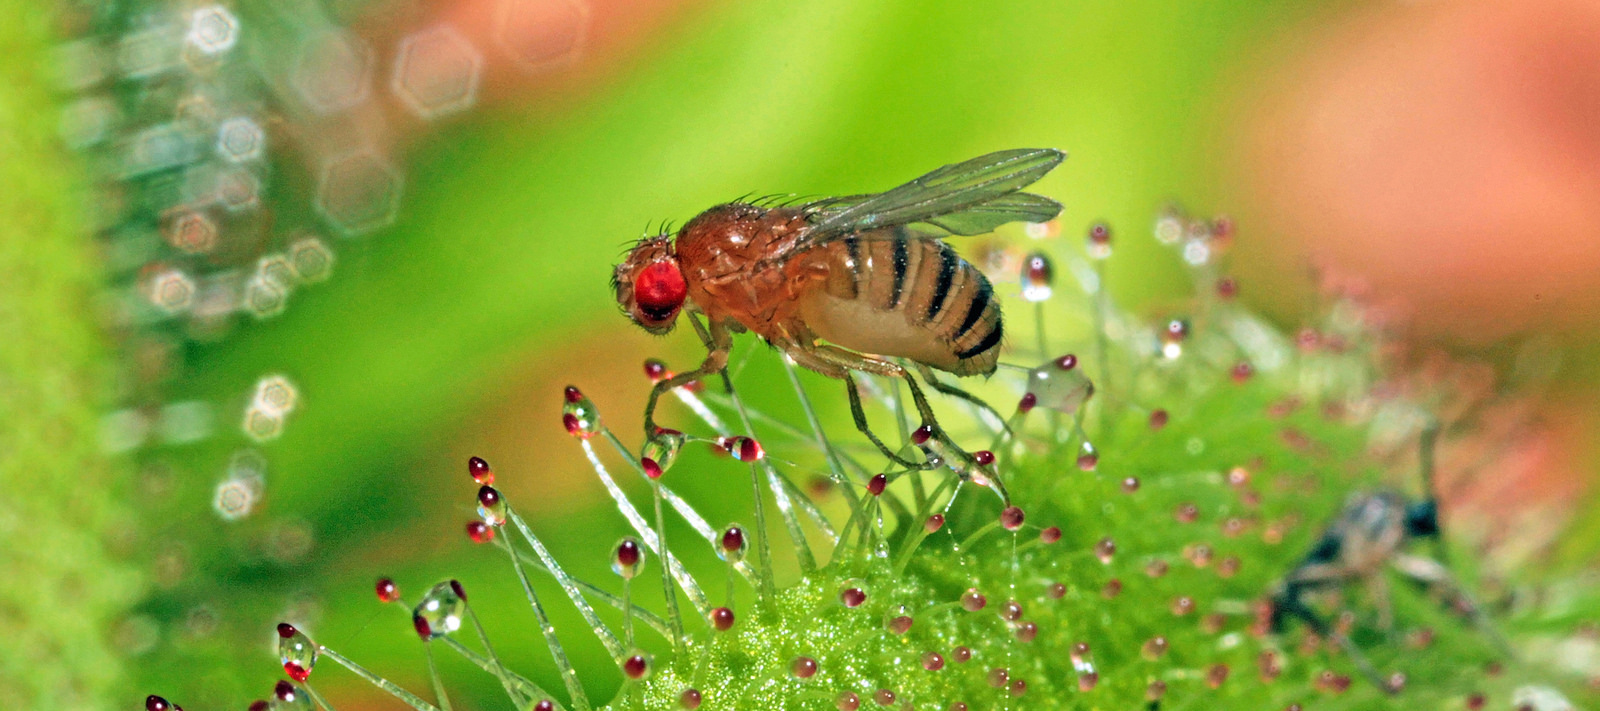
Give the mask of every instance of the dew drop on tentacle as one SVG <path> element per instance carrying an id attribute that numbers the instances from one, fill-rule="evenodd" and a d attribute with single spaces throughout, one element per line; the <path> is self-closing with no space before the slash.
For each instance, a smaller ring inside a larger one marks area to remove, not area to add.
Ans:
<path id="1" fill-rule="evenodd" d="M 1038 633 L 1038 627 L 1037 623 L 1030 621 L 1023 621 L 1018 624 L 1015 631 L 1015 636 L 1019 642 L 1025 643 L 1031 643 L 1036 637 Z"/>
<path id="2" fill-rule="evenodd" d="M 304 693 L 292 683 L 279 680 L 274 687 L 274 697 L 276 701 L 272 707 L 274 711 L 291 711 L 308 710 L 314 708 L 309 696 Z"/>
<path id="3" fill-rule="evenodd" d="M 391 603 L 399 600 L 399 589 L 392 579 L 385 577 L 377 580 L 374 587 L 375 594 L 380 602 L 385 603 Z"/>
<path id="4" fill-rule="evenodd" d="M 1041 252 L 1032 252 L 1024 259 L 1021 277 L 1022 287 L 1022 296 L 1024 300 L 1034 303 L 1043 302 L 1051 297 L 1053 289 L 1053 266 L 1048 256 Z"/>
<path id="5" fill-rule="evenodd" d="M 1147 660 L 1154 661 L 1165 655 L 1168 650 L 1169 646 L 1168 640 L 1163 636 L 1157 636 L 1151 638 L 1144 643 L 1141 648 L 1141 655 Z"/>
<path id="6" fill-rule="evenodd" d="M 1230 669 L 1228 665 L 1219 663 L 1211 666 L 1207 671 L 1206 678 L 1206 682 L 1209 687 L 1213 689 L 1220 688 L 1227 679 L 1229 674 Z"/>
<path id="7" fill-rule="evenodd" d="M 494 484 L 494 474 L 490 466 L 485 459 L 475 456 L 469 457 L 468 466 L 469 473 L 475 482 L 485 486 Z"/>
<path id="8" fill-rule="evenodd" d="M 1019 678 L 1011 680 L 1008 686 L 1008 690 L 1011 696 L 1016 697 L 1021 697 L 1027 692 L 1027 684 L 1025 680 Z"/>
<path id="9" fill-rule="evenodd" d="M 1066 584 L 1059 582 L 1054 582 L 1047 589 L 1047 593 L 1050 598 L 1058 600 L 1064 598 L 1068 590 Z"/>
<path id="10" fill-rule="evenodd" d="M 611 565 L 613 572 L 625 579 L 631 579 L 637 576 L 645 563 L 645 554 L 637 539 L 630 536 L 621 539 L 614 549 Z"/>
<path id="11" fill-rule="evenodd" d="M 600 419 L 596 407 L 577 387 L 569 385 L 564 389 L 563 424 L 569 435 L 583 439 L 592 438 L 600 429 Z"/>
<path id="12" fill-rule="evenodd" d="M 489 526 L 499 526 L 505 523 L 507 516 L 507 507 L 499 492 L 491 486 L 485 485 L 479 488 L 477 495 L 477 511 L 483 523 Z"/>
<path id="13" fill-rule="evenodd" d="M 1112 253 L 1112 232 L 1108 224 L 1104 222 L 1095 222 L 1089 228 L 1086 240 L 1086 249 L 1088 256 L 1094 259 L 1101 260 L 1108 258 Z"/>
<path id="14" fill-rule="evenodd" d="M 642 445 L 640 454 L 641 464 L 649 478 L 657 479 L 674 465 L 676 459 L 687 439 L 683 433 L 669 428 L 657 428 L 656 432 Z"/>
<path id="15" fill-rule="evenodd" d="M 944 526 L 945 518 L 943 514 L 938 513 L 934 513 L 927 518 L 924 522 L 924 528 L 927 533 L 934 533 L 940 530 Z"/>
<path id="16" fill-rule="evenodd" d="M 1089 441 L 1083 441 L 1079 448 L 1079 453 L 1076 462 L 1079 469 L 1083 471 L 1093 471 L 1097 468 L 1099 459 L 1097 450 Z"/>
<path id="17" fill-rule="evenodd" d="M 544 699 L 539 701 L 534 707 L 534 711 L 554 711 L 555 707 L 554 702 L 548 699 Z"/>
<path id="18" fill-rule="evenodd" d="M 1045 544 L 1053 544 L 1058 542 L 1062 536 L 1062 530 L 1057 526 L 1051 526 L 1043 529 L 1040 533 L 1040 541 Z"/>
<path id="19" fill-rule="evenodd" d="M 841 693 L 836 697 L 835 706 L 839 711 L 858 711 L 860 704 L 860 699 L 858 695 L 852 692 L 847 691 Z"/>
<path id="20" fill-rule="evenodd" d="M 888 689 L 878 689 L 873 696 L 875 702 L 881 706 L 889 706 L 893 704 L 896 697 L 893 691 Z"/>
<path id="21" fill-rule="evenodd" d="M 494 539 L 496 529 L 479 520 L 474 520 L 466 523 L 465 528 L 466 533 L 471 541 L 475 543 L 482 544 L 490 542 Z"/>
<path id="22" fill-rule="evenodd" d="M 1102 596 L 1106 599 L 1113 599 L 1120 595 L 1123 588 L 1123 583 L 1118 578 L 1111 578 L 1102 589 Z"/>
<path id="23" fill-rule="evenodd" d="M 725 529 L 720 538 L 717 553 L 720 558 L 728 562 L 737 564 L 745 558 L 748 548 L 748 540 L 741 526 L 734 524 Z"/>
<path id="24" fill-rule="evenodd" d="M 923 668 L 927 671 L 933 672 L 942 670 L 945 665 L 945 658 L 939 653 L 930 651 L 925 653 L 921 657 L 921 661 Z"/>
<path id="25" fill-rule="evenodd" d="M 895 605 L 885 612 L 885 628 L 894 635 L 903 635 L 910 631 L 915 621 L 908 607 L 904 605 Z"/>
<path id="26" fill-rule="evenodd" d="M 1024 615 L 1024 610 L 1020 602 L 1013 600 L 1008 600 L 1000 606 L 999 611 L 1000 616 L 1005 620 L 1014 622 L 1020 619 Z"/>
<path id="27" fill-rule="evenodd" d="M 291 624 L 279 623 L 276 629 L 279 639 L 277 645 L 280 662 L 288 676 L 298 682 L 304 682 L 309 676 L 317 660 L 317 648 L 310 638 Z"/>
<path id="28" fill-rule="evenodd" d="M 975 589 L 969 589 L 961 596 L 961 604 L 964 609 L 970 612 L 975 612 L 983 609 L 987 603 L 986 597 Z"/>
<path id="29" fill-rule="evenodd" d="M 991 687 L 999 689 L 1006 686 L 1010 678 L 1009 671 L 1004 668 L 991 668 L 986 675 L 986 680 Z"/>
<path id="30" fill-rule="evenodd" d="M 146 711 L 170 711 L 173 707 L 171 703 L 161 696 L 155 695 L 148 695 L 145 701 L 145 705 Z"/>
<path id="31" fill-rule="evenodd" d="M 635 652 L 622 662 L 622 671 L 627 678 L 632 681 L 640 681 L 648 677 L 651 671 L 651 655 L 644 652 Z"/>
<path id="32" fill-rule="evenodd" d="M 963 664 L 969 661 L 972 657 L 972 650 L 965 646 L 958 646 L 951 650 L 951 659 L 959 664 Z"/>
<path id="33" fill-rule="evenodd" d="M 679 695 L 679 707 L 687 711 L 693 711 L 699 708 L 702 702 L 702 695 L 700 691 L 694 688 L 687 688 Z"/>
<path id="34" fill-rule="evenodd" d="M 1108 564 L 1113 560 L 1116 550 L 1116 545 L 1114 540 L 1109 537 L 1104 537 L 1095 544 L 1094 549 L 1095 554 L 1102 564 Z"/>
<path id="35" fill-rule="evenodd" d="M 764 449 L 756 439 L 746 436 L 735 436 L 728 442 L 727 449 L 734 458 L 742 462 L 753 462 L 763 459 L 765 455 Z"/>
<path id="36" fill-rule="evenodd" d="M 842 587 L 839 597 L 840 602 L 847 608 L 855 608 L 865 603 L 867 596 L 864 590 L 860 586 L 862 581 L 856 580 L 848 580 Z"/>
<path id="37" fill-rule="evenodd" d="M 436 584 L 427 592 L 413 609 L 413 621 L 416 632 L 425 641 L 453 633 L 461 627 L 465 603 L 459 583 L 453 580 Z"/>
<path id="38" fill-rule="evenodd" d="M 1025 513 L 1021 508 L 1013 505 L 1007 507 L 1001 512 L 1000 519 L 1002 527 L 1009 531 L 1016 531 L 1021 528 L 1025 520 Z"/>
<path id="39" fill-rule="evenodd" d="M 718 631 L 726 631 L 734 625 L 736 619 L 735 614 L 729 607 L 716 607 L 709 614 L 709 620 L 713 627 Z"/>
<path id="40" fill-rule="evenodd" d="M 804 680 L 812 678 L 818 672 L 818 664 L 816 660 L 810 657 L 802 656 L 794 658 L 790 665 L 790 675 L 797 679 Z"/>
<path id="41" fill-rule="evenodd" d="M 1066 414 L 1074 414 L 1092 396 L 1094 389 L 1092 382 L 1077 366 L 1077 359 L 1074 355 L 1068 354 L 1031 369 L 1028 376 L 1024 401 L 1030 411 L 1035 405 Z"/>
<path id="42" fill-rule="evenodd" d="M 873 496 L 881 496 L 885 490 L 887 485 L 887 477 L 883 474 L 876 474 L 868 481 L 866 489 L 869 494 Z"/>

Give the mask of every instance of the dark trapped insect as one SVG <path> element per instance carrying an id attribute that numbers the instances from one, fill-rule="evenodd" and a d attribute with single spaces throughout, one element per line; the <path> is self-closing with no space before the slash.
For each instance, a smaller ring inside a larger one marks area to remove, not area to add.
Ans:
<path id="1" fill-rule="evenodd" d="M 612 275 L 618 303 L 633 321 L 652 333 L 666 334 L 685 308 L 709 352 L 701 367 L 657 382 L 645 411 L 646 438 L 657 430 L 652 416 L 661 393 L 721 371 L 727 363 L 734 333 L 752 331 L 804 368 L 845 381 L 856 426 L 890 459 L 906 467 L 931 468 L 937 463 L 906 461 L 868 429 L 853 371 L 905 379 L 927 431 L 971 465 L 972 457 L 945 438 L 917 381 L 895 358 L 906 359 L 934 389 L 987 406 L 958 388 L 938 382 L 930 368 L 962 376 L 994 373 L 1004 332 L 1001 307 L 987 278 L 944 243 L 941 237 L 980 235 L 1012 221 L 1044 222 L 1058 216 L 1062 205 L 1049 198 L 1020 191 L 1058 166 L 1066 155 L 1055 149 L 1019 149 L 996 152 L 936 170 L 884 193 L 827 198 L 793 206 L 769 207 L 742 202 L 719 205 L 697 215 L 673 235 L 657 235 L 640 240 Z"/>
<path id="2" fill-rule="evenodd" d="M 1315 633 L 1342 646 L 1361 673 L 1382 690 L 1394 692 L 1355 645 L 1309 606 L 1307 597 L 1357 582 L 1366 584 L 1378 606 L 1379 626 L 1391 632 L 1393 619 L 1386 568 L 1391 568 L 1419 586 L 1442 589 L 1501 652 L 1510 655 L 1509 647 L 1493 629 L 1485 615 L 1440 561 L 1408 551 L 1411 543 L 1419 539 L 1441 540 L 1436 493 L 1433 484 L 1433 455 L 1438 432 L 1435 425 L 1425 428 L 1420 444 L 1422 479 L 1426 490 L 1424 498 L 1417 502 L 1391 491 L 1354 494 L 1297 565 L 1276 586 L 1271 597 L 1273 631 L 1281 632 L 1290 616 L 1305 622 Z"/>

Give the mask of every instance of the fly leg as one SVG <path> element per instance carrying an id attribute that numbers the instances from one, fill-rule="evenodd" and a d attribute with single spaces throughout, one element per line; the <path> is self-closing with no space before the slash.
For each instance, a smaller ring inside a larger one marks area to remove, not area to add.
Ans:
<path id="1" fill-rule="evenodd" d="M 915 405 L 925 425 L 932 429 L 932 435 L 945 445 L 952 455 L 961 461 L 960 468 L 952 467 L 964 481 L 971 478 L 971 472 L 980 466 L 973 456 L 949 439 L 938 424 L 936 416 L 916 380 L 910 372 L 897 364 L 865 356 L 832 346 L 812 346 L 811 351 L 819 357 L 846 369 L 885 376 L 903 378 L 908 385 Z M 1009 505 L 1009 495 L 998 476 L 991 479 L 996 492 Z M 925 469 L 932 468 L 925 464 L 918 467 Z"/>
<path id="2" fill-rule="evenodd" d="M 1006 418 L 999 411 L 982 399 L 956 386 L 941 382 L 931 367 L 919 362 L 914 362 L 916 369 L 926 383 L 937 392 L 962 399 L 980 408 L 994 416 L 1004 434 L 1008 437 L 1013 434 L 1006 422 Z"/>
<path id="3" fill-rule="evenodd" d="M 644 418 L 644 432 L 647 441 L 655 437 L 658 429 L 653 417 L 660 396 L 674 388 L 694 382 L 714 373 L 724 372 L 731 347 L 731 336 L 726 329 L 712 322 L 708 332 L 703 334 L 703 340 L 708 344 L 708 355 L 698 368 L 659 381 L 653 386 L 647 401 Z M 702 330 L 697 320 L 690 319 L 695 323 L 697 332 Z"/>
<path id="4" fill-rule="evenodd" d="M 1390 694 L 1396 693 L 1381 676 L 1362 652 L 1349 638 L 1336 630 L 1312 610 L 1301 598 L 1303 588 L 1292 583 L 1273 598 L 1275 622 L 1281 620 L 1281 615 L 1288 615 L 1301 620 L 1314 632 L 1321 637 L 1334 641 L 1350 659 L 1360 674 L 1376 687 Z"/>
<path id="5" fill-rule="evenodd" d="M 1394 556 L 1392 563 L 1396 570 L 1423 586 L 1438 586 L 1452 596 L 1476 628 L 1487 637 L 1498 650 L 1507 657 L 1515 658 L 1515 654 L 1508 642 L 1493 626 L 1487 616 L 1440 562 L 1423 557 L 1401 553 Z"/>
<path id="6" fill-rule="evenodd" d="M 934 465 L 924 462 L 914 462 L 899 456 L 897 452 L 889 448 L 870 428 L 862 404 L 858 385 L 850 373 L 850 369 L 834 361 L 825 358 L 812 350 L 802 346 L 784 349 L 785 353 L 798 364 L 826 376 L 844 380 L 855 426 L 863 434 L 888 458 L 900 466 L 916 470 L 932 469 Z"/>
<path id="7" fill-rule="evenodd" d="M 1377 624 L 1380 630 L 1392 639 L 1395 632 L 1395 625 L 1393 607 L 1390 588 L 1388 578 L 1380 574 L 1371 577 L 1367 582 L 1367 587 L 1377 611 Z"/>

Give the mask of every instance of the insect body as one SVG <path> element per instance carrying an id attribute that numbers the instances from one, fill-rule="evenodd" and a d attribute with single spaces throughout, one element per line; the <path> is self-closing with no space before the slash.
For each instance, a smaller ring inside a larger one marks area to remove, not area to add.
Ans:
<path id="1" fill-rule="evenodd" d="M 657 383 L 646 408 L 646 436 L 654 433 L 653 409 L 661 392 L 722 370 L 726 364 L 733 333 L 752 331 L 804 367 L 846 381 L 857 426 L 889 457 L 906 466 L 932 466 L 908 462 L 884 445 L 867 427 L 852 371 L 905 378 L 925 424 L 938 434 L 933 414 L 910 372 L 890 358 L 904 358 L 917 366 L 934 389 L 974 400 L 972 396 L 935 380 L 927 367 L 961 376 L 994 372 L 1004 331 L 1000 307 L 986 278 L 939 239 L 947 235 L 980 235 L 1011 221 L 1044 222 L 1058 215 L 1062 207 L 1051 199 L 1019 191 L 1057 166 L 1065 155 L 1053 149 L 1022 149 L 994 153 L 945 167 L 884 193 L 825 199 L 790 207 L 767 207 L 738 202 L 710 208 L 684 225 L 675 236 L 660 235 L 640 241 L 613 275 L 617 301 L 636 323 L 654 333 L 668 333 L 683 308 L 699 313 L 708 321 L 701 334 L 710 352 L 700 368 Z"/>
<path id="2" fill-rule="evenodd" d="M 1289 617 L 1300 619 L 1321 636 L 1332 638 L 1343 647 L 1362 673 L 1381 688 L 1389 688 L 1357 648 L 1312 610 L 1305 598 L 1317 592 L 1337 589 L 1354 582 L 1366 583 L 1377 602 L 1380 626 L 1389 629 L 1393 624 L 1385 568 L 1391 568 L 1421 586 L 1441 588 L 1455 598 L 1471 619 L 1508 655 L 1509 649 L 1441 562 L 1406 550 L 1416 539 L 1439 539 L 1438 504 L 1432 492 L 1433 449 L 1437 432 L 1431 425 L 1422 435 L 1422 477 L 1430 493 L 1421 501 L 1413 501 L 1389 491 L 1353 495 L 1297 566 L 1276 587 L 1272 595 L 1272 629 L 1280 632 Z"/>

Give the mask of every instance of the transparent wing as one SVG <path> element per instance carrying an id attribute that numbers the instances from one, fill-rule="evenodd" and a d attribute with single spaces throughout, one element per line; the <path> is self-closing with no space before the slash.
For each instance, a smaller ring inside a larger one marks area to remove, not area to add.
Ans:
<path id="1" fill-rule="evenodd" d="M 930 236 L 983 234 L 1011 221 L 1043 222 L 1054 218 L 1062 209 L 1060 204 L 1049 198 L 1019 191 L 1060 165 L 1066 154 L 1054 149 L 1017 149 L 997 152 L 938 169 L 887 192 L 819 200 L 804 207 L 811 212 L 812 227 L 797 247 L 817 245 L 862 231 L 918 223 L 937 229 L 918 233 Z"/>

